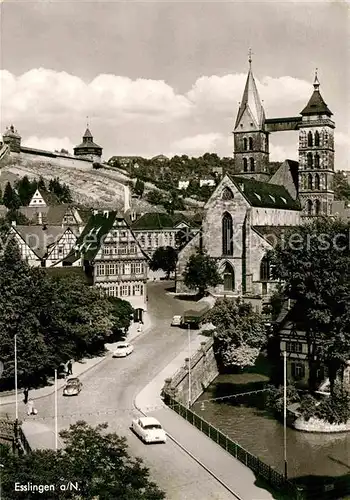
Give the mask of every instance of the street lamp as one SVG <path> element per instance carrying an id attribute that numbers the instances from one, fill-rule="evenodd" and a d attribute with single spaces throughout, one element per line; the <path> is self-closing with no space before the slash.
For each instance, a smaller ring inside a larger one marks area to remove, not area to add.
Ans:
<path id="1" fill-rule="evenodd" d="M 190 323 L 188 323 L 188 353 L 189 363 L 188 382 L 188 407 L 190 410 L 191 402 L 191 340 Z"/>

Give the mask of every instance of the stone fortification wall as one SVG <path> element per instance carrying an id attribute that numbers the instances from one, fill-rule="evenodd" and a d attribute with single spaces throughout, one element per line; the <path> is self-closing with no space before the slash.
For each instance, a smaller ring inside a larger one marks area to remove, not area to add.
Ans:
<path id="1" fill-rule="evenodd" d="M 195 402 L 198 398 L 210 384 L 219 374 L 218 368 L 215 357 L 213 347 L 213 339 L 201 343 L 201 348 L 191 358 L 191 402 Z M 184 366 L 177 371 L 171 379 L 166 379 L 164 388 L 163 390 L 180 402 L 186 406 L 188 402 L 189 382 L 189 361 L 187 357 Z"/>

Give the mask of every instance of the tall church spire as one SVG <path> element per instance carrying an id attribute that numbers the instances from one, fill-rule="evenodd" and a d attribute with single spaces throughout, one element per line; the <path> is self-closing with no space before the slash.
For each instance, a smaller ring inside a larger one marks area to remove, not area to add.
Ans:
<path id="1" fill-rule="evenodd" d="M 248 114 L 253 120 L 255 127 L 262 128 L 265 120 L 265 114 L 261 102 L 255 81 L 252 70 L 252 53 L 250 49 L 249 54 L 249 69 L 248 73 L 245 87 L 241 103 L 239 109 L 237 117 L 235 126 L 235 130 L 239 127 L 242 119 L 245 114 Z"/>

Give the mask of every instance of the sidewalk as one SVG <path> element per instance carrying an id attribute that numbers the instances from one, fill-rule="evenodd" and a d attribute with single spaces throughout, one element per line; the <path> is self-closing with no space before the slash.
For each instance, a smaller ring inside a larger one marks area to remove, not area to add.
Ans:
<path id="1" fill-rule="evenodd" d="M 165 378 L 170 377 L 183 365 L 185 359 L 188 355 L 188 349 L 179 354 L 165 369 L 136 396 L 134 405 L 143 413 L 158 419 L 164 427 L 168 435 L 172 438 L 188 453 L 209 470 L 212 475 L 220 480 L 241 498 L 245 500 L 274 500 L 272 494 L 265 490 L 258 487 L 254 484 L 256 480 L 254 473 L 199 430 L 166 406 L 160 398 L 160 392 L 164 385 Z M 200 342 L 208 338 L 198 335 L 191 343 L 191 352 L 193 353 L 200 347 Z"/>
<path id="2" fill-rule="evenodd" d="M 116 343 L 108 344 L 108 342 L 105 346 L 108 351 L 105 355 L 99 357 L 89 358 L 74 362 L 72 367 L 73 377 L 79 377 L 86 373 L 103 361 L 115 350 Z M 151 327 L 151 321 L 148 314 L 145 314 L 144 323 L 142 326 L 142 331 L 138 331 L 139 327 L 139 323 L 133 323 L 130 327 L 126 338 L 127 342 L 131 342 L 144 333 L 146 333 Z M 45 397 L 51 395 L 55 392 L 54 383 L 53 384 L 37 389 L 31 389 L 29 392 L 29 398 L 35 401 Z M 11 404 L 15 404 L 16 399 L 14 390 L 10 393 L 0 397 L 0 407 Z M 62 389 L 66 383 L 66 379 L 58 379 L 57 384 L 58 390 Z M 23 401 L 23 389 L 18 389 L 18 402 Z"/>

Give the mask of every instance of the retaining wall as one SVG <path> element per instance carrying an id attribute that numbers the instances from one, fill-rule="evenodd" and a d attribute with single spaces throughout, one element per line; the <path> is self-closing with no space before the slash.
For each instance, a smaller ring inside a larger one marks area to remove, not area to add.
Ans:
<path id="1" fill-rule="evenodd" d="M 297 430 L 306 432 L 323 433 L 327 433 L 346 432 L 350 431 L 350 421 L 340 424 L 332 424 L 326 421 L 312 417 L 307 421 L 300 417 L 291 425 Z"/>
<path id="2" fill-rule="evenodd" d="M 201 348 L 191 358 L 191 403 L 195 402 L 198 398 L 210 384 L 219 374 L 218 368 L 215 357 L 213 347 L 213 339 L 201 343 Z M 189 383 L 189 359 L 186 358 L 184 366 L 177 371 L 171 379 L 166 379 L 164 389 L 165 391 L 182 404 L 187 405 L 188 401 Z"/>

